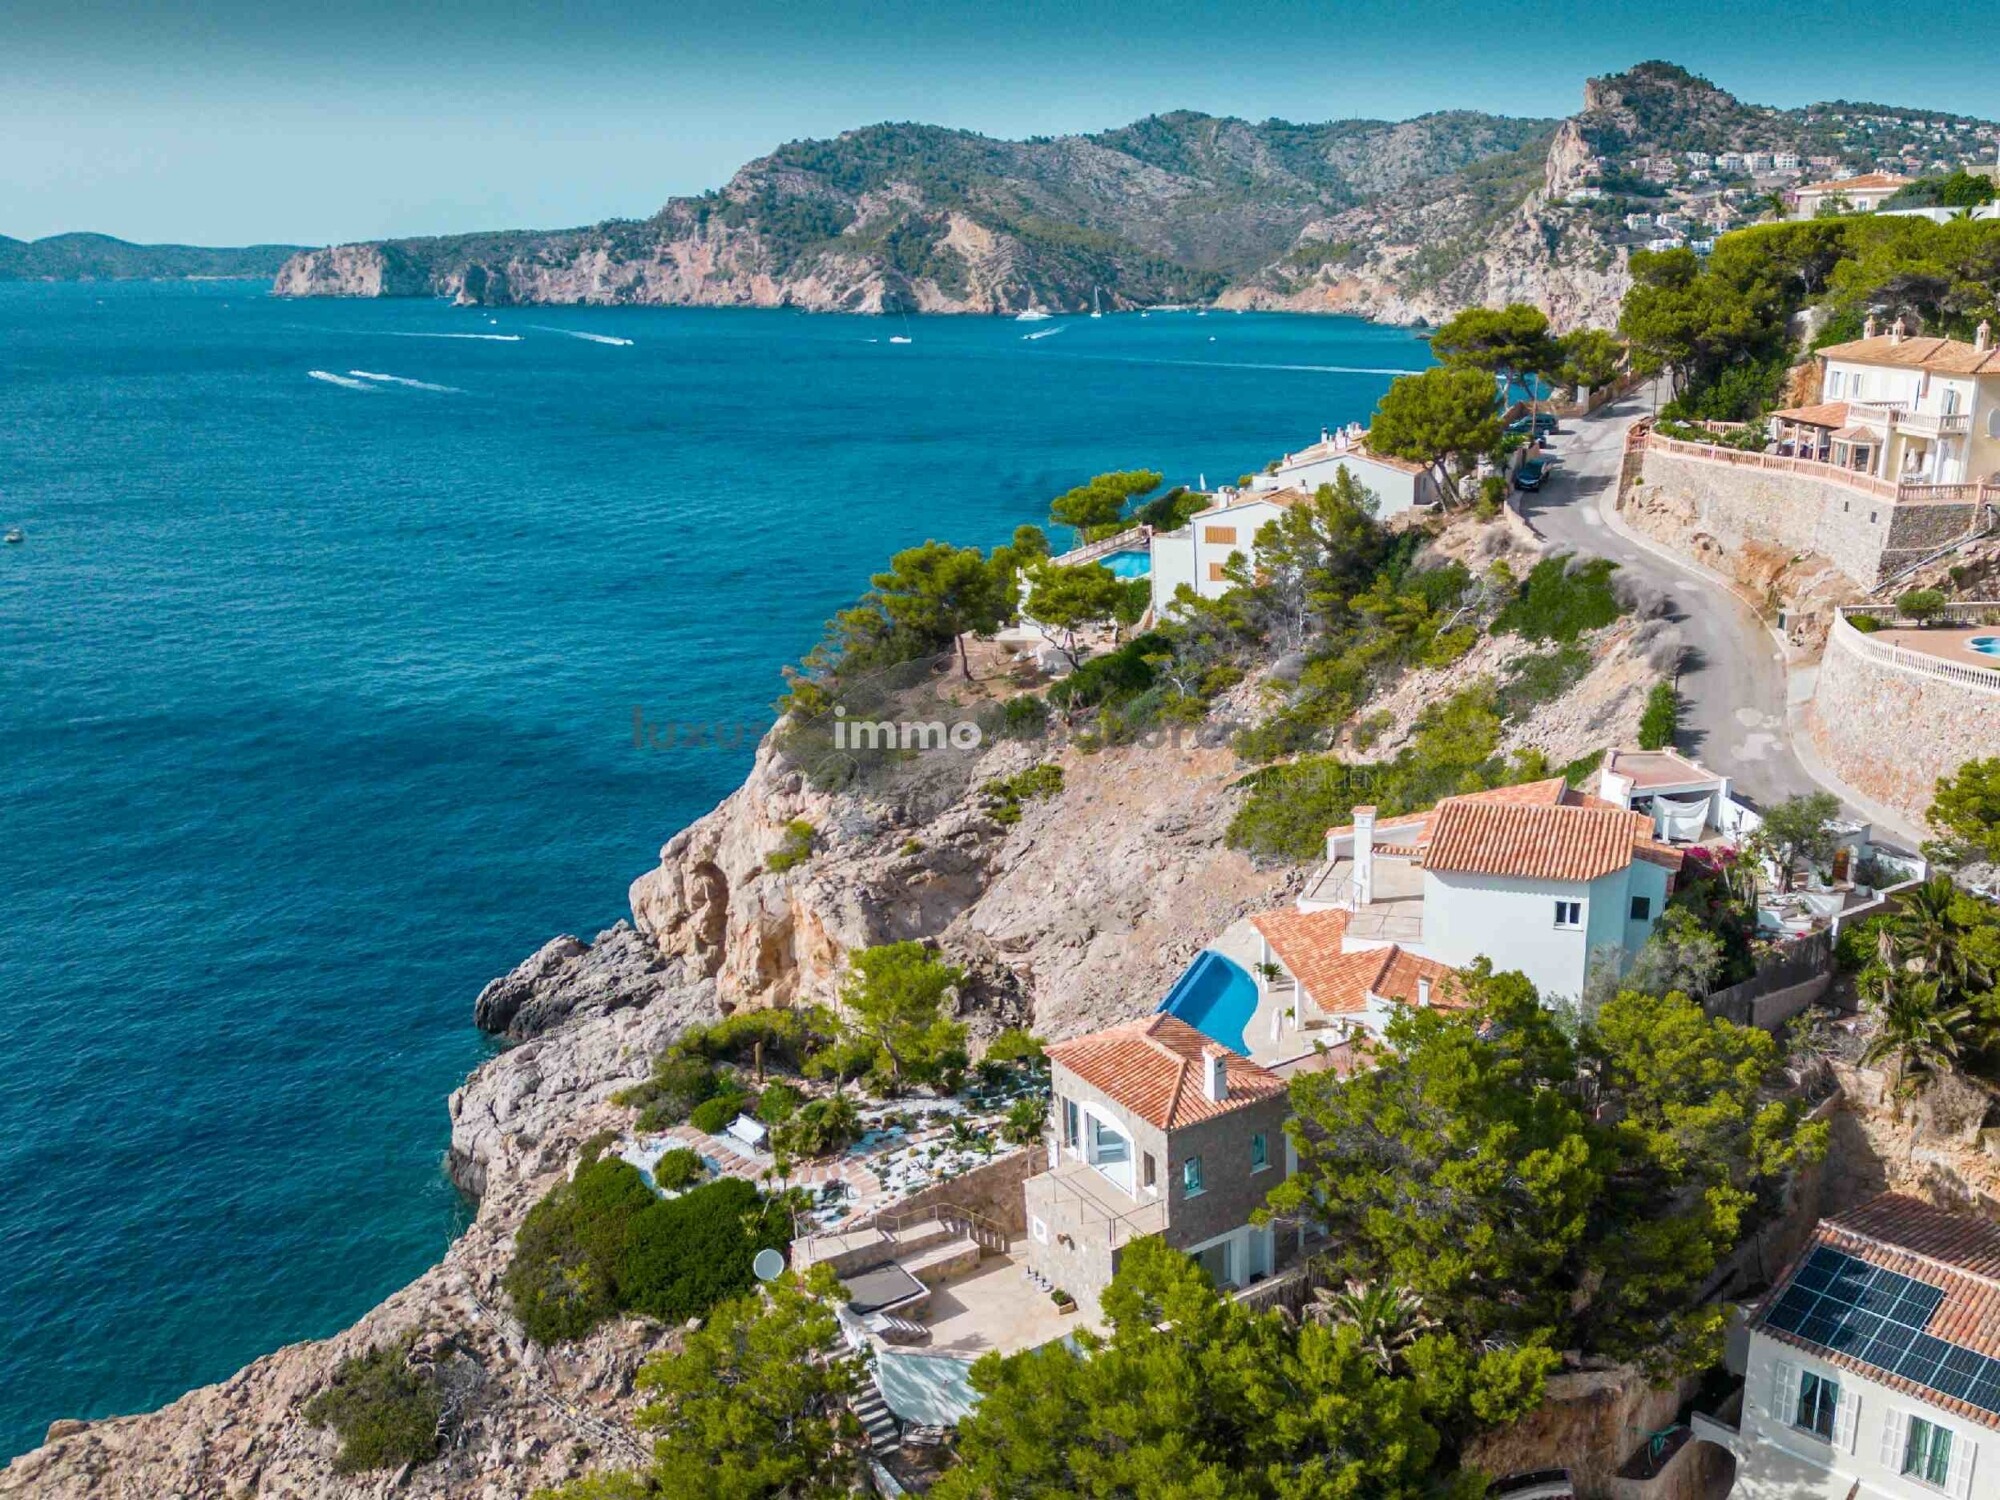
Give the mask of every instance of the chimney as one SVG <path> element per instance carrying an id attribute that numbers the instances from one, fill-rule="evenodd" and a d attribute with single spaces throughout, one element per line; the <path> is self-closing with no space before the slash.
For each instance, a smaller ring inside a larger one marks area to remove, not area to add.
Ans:
<path id="1" fill-rule="evenodd" d="M 1417 983 L 1417 1004 L 1419 1008 L 1428 1008 L 1431 1002 L 1432 980 L 1427 977 L 1419 977 Z"/>
<path id="2" fill-rule="evenodd" d="M 1892 343 L 1901 343 L 1907 335 L 1907 330 L 1904 318 L 1900 314 L 1891 327 L 1890 338 Z"/>
<path id="3" fill-rule="evenodd" d="M 1216 1102 L 1224 1101 L 1227 1097 L 1227 1080 L 1226 1075 L 1227 1053 L 1218 1049 L 1207 1051 L 1204 1055 L 1204 1093 L 1209 1100 Z"/>
<path id="4" fill-rule="evenodd" d="M 1865 339 L 1872 339 L 1878 336 L 1878 321 L 1874 314 L 1870 313 L 1864 318 L 1863 335 Z"/>
<path id="5" fill-rule="evenodd" d="M 1982 320 L 1976 331 L 1975 338 L 1975 348 L 1980 351 L 1989 351 L 1993 345 L 1993 332 L 1990 320 Z"/>
<path id="6" fill-rule="evenodd" d="M 1354 852 L 1353 891 L 1354 909 L 1358 910 L 1372 903 L 1373 840 L 1377 809 L 1374 804 L 1354 807 Z"/>
<path id="7" fill-rule="evenodd" d="M 1634 785 L 1634 779 L 1606 768 L 1600 772 L 1598 794 L 1603 800 L 1611 802 L 1619 807 L 1629 809 Z"/>

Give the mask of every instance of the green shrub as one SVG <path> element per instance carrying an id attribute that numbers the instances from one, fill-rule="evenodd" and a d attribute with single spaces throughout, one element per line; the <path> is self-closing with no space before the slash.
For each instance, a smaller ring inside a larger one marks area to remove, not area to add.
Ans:
<path id="1" fill-rule="evenodd" d="M 1364 751 L 1372 748 L 1395 723 L 1394 715 L 1389 710 L 1381 710 L 1358 721 L 1352 731 L 1352 741 L 1356 748 Z"/>
<path id="2" fill-rule="evenodd" d="M 1420 659 L 1425 666 L 1434 667 L 1448 666 L 1461 659 L 1476 645 L 1480 633 L 1476 625 L 1466 624 L 1438 633 L 1423 650 Z"/>
<path id="3" fill-rule="evenodd" d="M 791 1117 L 805 1097 L 800 1090 L 782 1081 L 774 1081 L 765 1087 L 758 1101 L 756 1117 L 767 1125 L 776 1125 Z"/>
<path id="4" fill-rule="evenodd" d="M 615 1102 L 640 1107 L 639 1130 L 651 1132 L 686 1121 L 697 1106 L 717 1093 L 723 1083 L 708 1060 L 672 1049 L 655 1061 L 652 1075 L 645 1083 L 619 1093 Z"/>
<path id="5" fill-rule="evenodd" d="M 1600 769 L 1606 752 L 1602 747 L 1567 764 L 1560 773 L 1569 786 L 1580 788 Z"/>
<path id="6" fill-rule="evenodd" d="M 765 868 L 772 873 L 782 873 L 802 865 L 810 859 L 815 850 L 817 831 L 812 823 L 802 819 L 787 822 L 780 846 L 766 857 Z"/>
<path id="7" fill-rule="evenodd" d="M 1064 772 L 1059 764 L 1043 763 L 1023 770 L 1010 777 L 988 781 L 981 788 L 988 814 L 995 822 L 1009 825 L 1020 822 L 1023 802 L 1059 794 L 1064 787 Z"/>
<path id="8" fill-rule="evenodd" d="M 783 1248 L 790 1238 L 783 1202 L 763 1199 L 752 1184 L 730 1177 L 693 1187 L 675 1200 L 657 1197 L 636 1168 L 616 1157 L 581 1166 L 573 1178 L 554 1187 L 525 1217 L 503 1283 L 515 1313 L 532 1339 L 545 1345 L 583 1336 L 601 1320 L 627 1310 L 675 1323 L 703 1313 L 717 1300 L 747 1290 L 753 1280 L 749 1264 L 759 1248 Z"/>
<path id="9" fill-rule="evenodd" d="M 1559 699 L 1588 674 L 1592 664 L 1591 652 L 1572 643 L 1552 651 L 1520 657 L 1507 666 L 1496 696 L 1496 705 L 1503 718 L 1511 722 L 1525 720 L 1537 706 Z"/>
<path id="10" fill-rule="evenodd" d="M 1857 631 L 1866 634 L 1871 634 L 1883 629 L 1882 621 L 1875 616 L 1865 615 L 1846 616 L 1847 623 Z"/>
<path id="11" fill-rule="evenodd" d="M 1008 700 L 999 710 L 997 732 L 1004 739 L 1030 739 L 1038 737 L 1045 731 L 1049 720 L 1049 706 L 1040 696 L 1026 694 Z"/>
<path id="12" fill-rule="evenodd" d="M 822 1008 L 810 1007 L 799 1009 L 762 1008 L 740 1011 L 711 1025 L 688 1028 L 669 1052 L 745 1067 L 757 1062 L 760 1047 L 764 1065 L 794 1069 L 835 1034 L 835 1022 Z"/>
<path id="13" fill-rule="evenodd" d="M 843 1093 L 828 1098 L 815 1100 L 802 1106 L 788 1119 L 772 1130 L 772 1143 L 774 1151 L 793 1157 L 810 1159 L 832 1155 L 856 1141 L 861 1134 L 858 1111 L 852 1101 Z"/>
<path id="14" fill-rule="evenodd" d="M 1903 617 L 1916 620 L 1920 625 L 1929 625 L 1942 614 L 1950 601 L 1941 591 L 1934 589 L 1917 589 L 1905 592 L 1896 601 L 1897 610 Z"/>
<path id="15" fill-rule="evenodd" d="M 1609 582 L 1618 565 L 1606 559 L 1582 559 L 1559 554 L 1537 563 L 1517 596 L 1502 609 L 1492 624 L 1493 634 L 1516 633 L 1527 639 L 1573 642 L 1584 632 L 1612 624 L 1623 612 Z"/>
<path id="16" fill-rule="evenodd" d="M 1085 708 L 1134 697 L 1155 685 L 1156 671 L 1146 658 L 1170 651 L 1171 643 L 1162 635 L 1151 633 L 1133 639 L 1115 650 L 1084 661 L 1072 674 L 1048 688 L 1048 702 L 1066 709 Z"/>
<path id="17" fill-rule="evenodd" d="M 711 1135 L 721 1133 L 742 1112 L 748 1096 L 738 1088 L 733 1087 L 705 1101 L 691 1112 L 688 1122 L 695 1129 Z"/>
<path id="18" fill-rule="evenodd" d="M 1680 707 L 1678 694 L 1671 680 L 1661 679 L 1650 691 L 1638 727 L 1638 743 L 1642 750 L 1657 750 L 1671 748 L 1677 731 Z"/>
<path id="19" fill-rule="evenodd" d="M 424 1463 L 436 1456 L 442 1404 L 431 1378 L 408 1367 L 408 1344 L 374 1347 L 339 1364 L 327 1387 L 305 1404 L 305 1421 L 333 1429 L 342 1444 L 332 1466 L 343 1475 Z"/>
<path id="20" fill-rule="evenodd" d="M 658 1187 L 667 1192 L 679 1192 L 705 1177 L 706 1169 L 699 1154 L 691 1149 L 675 1148 L 665 1152 L 653 1168 L 653 1180 Z"/>

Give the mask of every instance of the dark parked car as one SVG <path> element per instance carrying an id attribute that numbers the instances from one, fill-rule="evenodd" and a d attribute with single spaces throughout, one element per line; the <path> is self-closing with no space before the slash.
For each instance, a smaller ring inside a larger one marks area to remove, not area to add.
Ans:
<path id="1" fill-rule="evenodd" d="M 1513 483 L 1516 490 L 1531 491 L 1538 490 L 1543 484 L 1547 467 L 1544 461 L 1539 459 L 1531 459 L 1522 463 L 1514 476 Z"/>
<path id="2" fill-rule="evenodd" d="M 1559 419 L 1552 414 L 1535 414 L 1532 419 L 1525 417 L 1518 418 L 1507 424 L 1505 431 L 1511 435 L 1525 436 L 1531 433 L 1537 436 L 1553 433 L 1559 430 Z"/>

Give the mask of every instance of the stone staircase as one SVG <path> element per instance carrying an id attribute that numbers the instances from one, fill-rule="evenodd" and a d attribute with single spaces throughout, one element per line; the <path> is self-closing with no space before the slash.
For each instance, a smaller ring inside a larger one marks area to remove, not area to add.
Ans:
<path id="1" fill-rule="evenodd" d="M 866 1432 L 871 1452 L 879 1456 L 894 1452 L 900 1446 L 900 1426 L 884 1401 L 879 1389 L 871 1376 L 856 1394 L 850 1407 Z"/>

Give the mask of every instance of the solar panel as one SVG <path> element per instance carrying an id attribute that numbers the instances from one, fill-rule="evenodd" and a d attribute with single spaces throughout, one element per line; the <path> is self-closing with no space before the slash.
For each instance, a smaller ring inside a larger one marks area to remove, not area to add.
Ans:
<path id="1" fill-rule="evenodd" d="M 2000 1416 L 2000 1362 L 1922 1331 L 1944 1301 L 1944 1290 L 1823 1246 L 1811 1253 L 1765 1318 L 1769 1325 Z"/>

